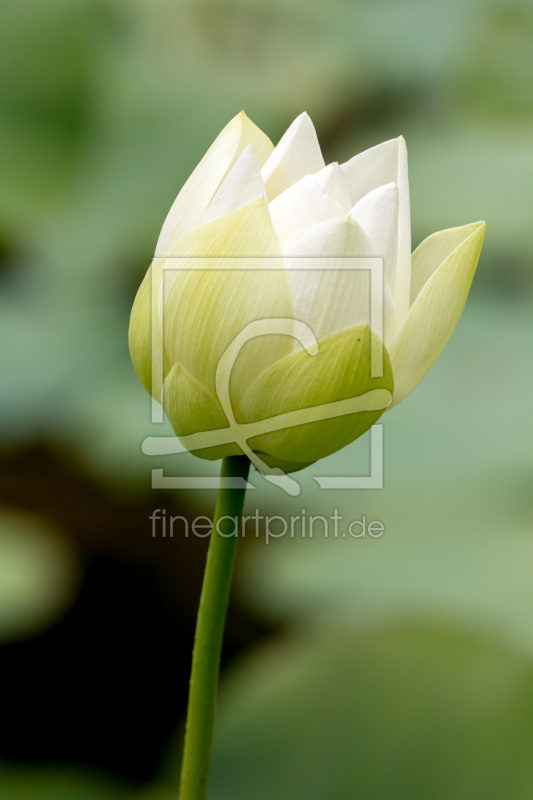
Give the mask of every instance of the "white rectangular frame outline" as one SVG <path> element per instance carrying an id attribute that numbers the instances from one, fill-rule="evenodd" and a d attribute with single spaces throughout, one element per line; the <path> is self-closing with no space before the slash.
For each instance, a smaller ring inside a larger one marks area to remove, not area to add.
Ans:
<path id="1" fill-rule="evenodd" d="M 221 261 L 221 257 L 216 256 L 155 257 L 152 264 L 158 261 L 173 262 L 170 266 L 166 265 L 162 268 L 161 292 L 159 297 L 154 296 L 152 277 L 151 294 L 151 306 L 152 344 L 156 339 L 154 326 L 159 315 L 153 311 L 164 310 L 164 278 L 165 270 L 197 271 L 201 269 L 207 271 L 217 271 L 252 270 L 261 271 L 278 269 L 308 271 L 370 271 L 370 325 L 383 342 L 384 314 L 384 265 L 382 256 L 333 256 L 329 257 L 295 256 L 289 258 L 308 261 L 317 258 L 344 262 L 342 267 L 286 267 L 287 257 L 274 256 L 238 257 L 242 261 L 254 259 L 283 261 L 283 267 L 252 267 L 248 265 L 225 267 L 180 267 L 175 262 L 196 259 Z M 322 489 L 382 489 L 384 456 L 383 441 L 383 424 L 371 426 L 371 433 L 370 476 L 333 476 L 313 477 Z M 217 489 L 222 485 L 219 477 L 196 476 L 187 477 L 165 476 L 162 468 L 153 468 L 152 473 L 152 489 Z M 177 437 L 147 437 L 142 444 L 142 452 L 150 456 L 174 454 L 187 451 Z M 381 377 L 383 373 L 383 348 L 377 348 L 371 339 L 371 377 Z M 162 405 L 152 398 L 151 407 L 151 422 L 164 423 L 164 413 Z M 152 381 L 162 382 L 162 373 L 155 372 L 157 363 L 163 369 L 163 357 L 157 360 L 152 357 Z M 222 257 L 235 262 L 236 256 Z M 256 487 L 248 481 L 246 487 L 252 489 Z M 346 262 L 365 262 L 344 266 Z M 293 478 L 289 482 L 300 486 Z"/>
<path id="2" fill-rule="evenodd" d="M 370 432 L 370 476 L 312 476 L 322 490 L 364 490 L 383 489 L 384 481 L 384 446 L 383 423 L 372 425 Z M 239 478 L 233 479 L 203 476 L 191 477 L 165 476 L 163 468 L 153 468 L 151 472 L 152 478 L 151 489 L 186 489 L 216 490 L 220 488 L 240 488 L 255 489 L 256 487 L 248 481 Z M 164 445 L 168 441 L 174 445 L 173 453 L 183 453 L 187 451 L 176 437 L 149 437 L 143 441 L 143 453 L 153 456 L 170 454 L 168 449 L 159 450 L 160 445 Z"/>
<path id="3" fill-rule="evenodd" d="M 385 286 L 384 267 L 384 258 L 377 256 L 333 256 L 329 257 L 317 256 L 293 256 L 289 257 L 277 256 L 233 257 L 203 256 L 181 257 L 162 257 L 154 258 L 152 265 L 158 261 L 173 262 L 170 266 L 163 265 L 160 297 L 155 297 L 153 289 L 153 274 L 151 286 L 151 344 L 152 384 L 163 385 L 163 352 L 159 353 L 160 359 L 154 359 L 153 344 L 157 339 L 155 327 L 160 311 L 164 312 L 164 277 L 165 271 L 177 271 L 181 270 L 189 272 L 201 270 L 208 271 L 264 271 L 277 269 L 307 271 L 370 271 L 370 326 L 383 342 L 384 322 L 384 290 Z M 181 267 L 173 263 L 180 261 L 190 261 L 191 258 L 211 261 L 225 259 L 233 261 L 237 258 L 242 261 L 251 260 L 268 260 L 284 262 L 282 267 L 266 267 L 256 268 L 248 266 L 214 267 Z M 285 262 L 289 259 L 309 261 L 313 259 L 342 261 L 343 267 L 287 267 Z M 371 339 L 371 377 L 383 377 L 383 349 L 376 346 L 374 339 Z M 151 408 L 151 423 L 160 424 L 164 422 L 164 412 L 161 404 L 152 397 Z M 345 267 L 345 262 L 358 262 Z M 161 337 L 161 350 L 163 350 L 163 342 Z M 156 372 L 159 364 L 161 372 Z M 163 317 L 159 325 L 163 326 Z"/>

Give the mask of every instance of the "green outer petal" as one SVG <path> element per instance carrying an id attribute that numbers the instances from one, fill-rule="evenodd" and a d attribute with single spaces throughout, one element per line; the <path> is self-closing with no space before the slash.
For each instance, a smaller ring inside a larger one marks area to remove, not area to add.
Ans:
<path id="1" fill-rule="evenodd" d="M 480 223 L 476 222 L 471 224 L 434 233 L 421 242 L 412 254 L 411 261 L 411 289 L 410 306 L 412 306 L 424 286 L 435 271 L 451 253 L 479 227 Z"/>
<path id="2" fill-rule="evenodd" d="M 261 459 L 265 463 L 271 468 L 276 468 L 280 469 L 286 474 L 299 471 L 309 466 L 314 463 L 313 461 L 307 462 L 289 461 L 272 456 L 258 451 L 254 451 Z"/>
<path id="3" fill-rule="evenodd" d="M 273 150 L 273 144 L 242 112 L 231 120 L 219 135 L 180 192 L 167 216 L 158 240 L 155 259 L 148 271 L 139 289 L 132 309 L 129 332 L 129 344 L 131 356 L 135 370 L 144 387 L 156 400 L 160 400 L 162 383 L 170 367 L 163 349 L 158 306 L 162 272 L 165 262 L 164 255 L 171 255 L 181 239 L 191 230 L 201 225 L 203 217 L 220 184 L 242 152 L 250 145 L 254 147 L 260 166 L 266 161 Z"/>
<path id="4" fill-rule="evenodd" d="M 161 326 L 159 317 L 158 300 L 161 284 L 162 266 L 165 259 L 155 259 L 148 271 L 136 295 L 131 314 L 128 338 L 130 353 L 136 373 L 144 387 L 160 403 L 162 383 L 170 368 L 164 352 Z"/>
<path id="5" fill-rule="evenodd" d="M 165 273 L 163 336 L 170 363 L 180 362 L 194 378 L 216 397 L 215 379 L 216 369 L 223 354 L 234 339 L 250 322 L 267 318 L 292 318 L 292 306 L 285 267 L 273 229 L 265 200 L 261 199 L 239 211 L 191 231 L 180 243 L 177 254 L 181 256 L 172 263 L 177 267 Z M 238 399 L 253 380 L 266 368 L 293 349 L 293 342 L 290 336 L 261 336 L 245 344 L 233 369 L 231 385 L 233 396 Z"/>
<path id="6" fill-rule="evenodd" d="M 480 222 L 466 228 L 472 228 L 472 233 L 448 255 L 433 273 L 418 296 L 401 328 L 390 344 L 389 351 L 394 374 L 395 390 L 391 407 L 398 404 L 416 387 L 429 371 L 439 356 L 452 333 L 462 313 L 479 259 L 487 224 Z M 456 228 L 433 235 L 431 246 L 435 255 L 445 252 L 457 238 Z"/>
<path id="7" fill-rule="evenodd" d="M 180 363 L 174 365 L 165 381 L 163 394 L 165 411 L 177 436 L 184 437 L 199 432 L 229 428 L 229 423 L 219 402 L 185 370 Z M 208 460 L 216 460 L 232 455 L 241 455 L 242 451 L 235 443 L 203 449 L 190 451 L 195 455 Z"/>
<path id="8" fill-rule="evenodd" d="M 374 389 L 385 389 L 392 392 L 394 383 L 389 357 L 384 347 L 383 378 L 370 378 L 370 339 L 379 347 L 383 345 L 367 325 L 360 325 L 330 336 L 321 342 L 318 354 L 312 357 L 303 350 L 290 354 L 264 372 L 249 389 L 236 411 L 236 418 L 239 423 L 257 422 L 281 414 L 360 396 Z M 286 461 L 309 463 L 337 451 L 366 432 L 384 411 L 376 410 L 308 423 L 252 438 L 248 441 L 252 449 Z"/>
<path id="9" fill-rule="evenodd" d="M 208 223 L 224 217 L 258 200 L 262 197 L 267 197 L 256 153 L 253 145 L 248 145 L 239 157 L 223 181 L 208 208 L 201 223 Z"/>
<path id="10" fill-rule="evenodd" d="M 201 224 L 204 215 L 220 184 L 239 156 L 249 144 L 254 146 L 260 167 L 262 166 L 274 148 L 267 136 L 248 119 L 244 112 L 240 112 L 237 116 L 233 118 L 218 136 L 183 187 L 171 208 L 163 225 L 156 248 L 156 257 L 171 256 L 180 239 L 189 231 Z"/>

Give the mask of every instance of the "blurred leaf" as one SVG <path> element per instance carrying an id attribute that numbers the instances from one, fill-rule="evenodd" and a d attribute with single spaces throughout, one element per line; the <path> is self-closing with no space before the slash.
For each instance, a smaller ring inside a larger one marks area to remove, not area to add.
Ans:
<path id="1" fill-rule="evenodd" d="M 465 113 L 491 119 L 495 123 L 519 121 L 522 117 L 530 120 L 533 113 L 533 63 L 531 57 L 533 45 L 533 8 L 527 0 L 512 0 L 507 3 L 491 3 L 487 8 L 470 40 L 470 46 L 466 48 L 456 66 L 456 76 L 451 85 L 452 92 L 460 102 Z"/>
<path id="2" fill-rule="evenodd" d="M 301 522 L 296 521 L 294 539 L 288 534 L 265 545 L 263 533 L 258 541 L 252 524 L 236 575 L 243 601 L 252 604 L 257 613 L 299 625 L 327 625 L 410 615 L 435 615 L 501 636 L 533 654 L 533 586 L 530 575 L 533 555 L 531 442 L 533 438 L 533 423 L 529 409 L 533 388 L 533 371 L 529 367 L 533 320 L 530 302 L 507 304 L 486 299 L 468 303 L 461 322 L 436 365 L 418 388 L 401 405 L 384 415 L 384 488 L 379 491 L 319 490 L 313 476 L 366 475 L 369 470 L 369 445 L 365 438 L 294 476 L 303 486 L 299 498 L 290 498 L 252 474 L 258 490 L 247 495 L 245 514 L 282 514 L 288 522 L 305 509 L 308 521 L 305 539 L 300 537 Z M 377 519 L 386 529 L 381 539 L 351 537 L 348 524 L 365 516 L 367 525 Z M 329 523 L 329 538 L 323 537 L 323 524 L 319 518 L 310 539 L 309 516 L 322 514 Z M 336 510 L 342 516 L 335 539 L 332 516 Z"/>
<path id="3" fill-rule="evenodd" d="M 83 773 L 74 769 L 60 769 L 52 767 L 37 767 L 33 766 L 19 767 L 11 767 L 0 765 L 0 795 L 3 800 L 117 800 L 131 798 L 131 793 L 116 780 L 100 777 L 91 773 Z"/>
<path id="4" fill-rule="evenodd" d="M 452 800 L 474 798 L 489 800 L 527 800 L 533 791 L 533 771 L 530 754 L 533 743 L 533 672 L 531 664 L 510 651 L 448 631 L 428 627 L 365 630 L 343 637 L 327 636 L 265 648 L 236 667 L 224 688 L 215 735 L 209 800 L 324 800 L 351 800 L 356 797 L 366 800 Z"/>
<path id="5" fill-rule="evenodd" d="M 103 32 L 96 4 L 87 0 L 73 4 L 65 0 L 28 0 L 23 4 L 3 3 L 0 37 L 0 211 L 3 217 L 18 224 L 55 200 L 58 192 L 73 177 L 69 173 L 75 163 L 84 135 L 89 101 L 91 64 L 94 48 Z"/>
<path id="6" fill-rule="evenodd" d="M 177 4 L 169 0 L 81 0 L 76 5 L 64 0 L 30 0 L 24 4 L 6 4 L 0 43 L 0 234 L 10 256 L 0 304 L 0 332 L 4 347 L 0 401 L 3 441 L 13 443 L 38 437 L 56 439 L 76 449 L 107 478 L 118 471 L 149 480 L 149 462 L 133 454 L 139 447 L 145 397 L 140 386 L 123 376 L 131 369 L 126 344 L 127 319 L 134 293 L 148 264 L 162 222 L 179 189 L 220 129 L 242 107 L 274 140 L 304 107 L 311 113 L 330 159 L 342 159 L 377 141 L 404 133 L 409 143 L 414 243 L 435 230 L 485 217 L 489 228 L 476 283 L 522 289 L 532 285 L 529 186 L 533 177 L 533 151 L 527 126 L 500 104 L 506 98 L 527 105 L 530 92 L 526 69 L 530 11 L 527 3 L 514 2 L 510 9 L 500 0 L 486 7 L 475 0 L 426 3 L 421 0 L 336 2 L 265 0 L 182 0 Z M 524 458 L 527 437 L 491 424 L 492 404 L 482 399 L 476 444 L 485 450 L 494 435 L 503 459 Z M 450 414 L 443 394 L 425 417 L 428 429 L 435 430 L 434 419 Z M 530 417 L 523 409 L 527 377 L 521 374 L 512 411 Z M 489 117 L 476 105 L 489 90 L 496 94 Z M 501 369 L 499 354 L 485 359 L 484 372 Z M 505 306 L 485 306 L 487 326 Z M 472 427 L 473 416 L 465 414 L 453 424 Z M 402 419 L 419 426 L 407 411 Z M 445 436 L 438 443 L 450 455 Z"/>
<path id="7" fill-rule="evenodd" d="M 59 532 L 51 529 L 37 518 L 4 510 L 0 512 L 0 640 L 9 640 L 34 634 L 54 623 L 72 599 L 79 583 L 79 566 L 71 545 Z"/>
<path id="8" fill-rule="evenodd" d="M 483 219 L 488 223 L 487 245 L 496 249 L 501 258 L 510 253 L 527 254 L 529 260 L 533 254 L 533 246 L 527 230 L 527 221 L 531 216 L 533 205 L 528 187 L 533 183 L 533 146 L 528 131 L 519 127 L 505 131 L 499 129 L 469 128 L 465 126 L 462 130 L 444 129 L 422 137 L 414 131 L 412 136 L 405 130 L 410 157 L 410 177 L 414 244 L 434 231 Z M 482 272 L 483 258 L 480 265 Z"/>

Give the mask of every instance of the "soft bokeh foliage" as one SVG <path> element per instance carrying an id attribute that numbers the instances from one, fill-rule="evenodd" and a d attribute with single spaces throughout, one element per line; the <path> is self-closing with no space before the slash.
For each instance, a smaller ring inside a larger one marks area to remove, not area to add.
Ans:
<path id="1" fill-rule="evenodd" d="M 29 635 L 49 626 L 60 616 L 72 601 L 78 582 L 78 563 L 69 541 L 63 532 L 51 529 L 39 520 L 19 514 L 7 513 L 0 508 L 0 641 Z"/>
<path id="2" fill-rule="evenodd" d="M 252 617 L 285 627 L 286 648 L 244 653 L 224 684 L 212 783 L 212 800 L 272 797 L 353 797 L 359 782 L 360 797 L 474 797 L 524 800 L 531 795 L 531 672 L 533 659 L 531 398 L 533 151 L 533 7 L 530 1 L 316 0 L 179 0 L 28 0 L 23 4 L 3 1 L 0 34 L 0 441 L 6 465 L 37 442 L 72 458 L 71 467 L 91 474 L 104 495 L 120 492 L 123 519 L 140 495 L 155 508 L 165 502 L 149 492 L 150 467 L 164 467 L 166 474 L 216 474 L 220 466 L 185 456 L 148 459 L 139 448 L 145 436 L 172 432 L 169 425 L 151 424 L 149 402 L 134 374 L 127 352 L 127 321 L 135 291 L 149 263 L 163 219 L 183 183 L 218 132 L 241 108 L 275 141 L 303 109 L 313 117 L 327 161 L 342 160 L 377 142 L 403 134 L 409 147 L 413 248 L 430 232 L 485 218 L 489 232 L 464 318 L 430 376 L 385 422 L 385 490 L 377 492 L 319 492 L 313 474 L 366 474 L 369 448 L 365 438 L 321 463 L 322 473 L 298 472 L 303 492 L 296 500 L 261 482 L 247 503 L 265 514 L 340 513 L 347 519 L 379 519 L 386 526 L 383 538 L 374 540 L 281 539 L 267 548 L 259 541 L 243 547 L 237 571 L 237 601 Z M 75 546 L 62 531 L 54 540 L 49 562 L 37 558 L 53 514 L 51 477 L 41 472 L 42 519 L 32 516 L 36 545 L 25 566 L 38 565 L 61 577 L 46 603 L 32 582 L 20 620 L 9 611 L 9 637 L 18 638 L 52 623 L 74 595 L 78 565 Z M 124 792 L 85 775 L 56 776 L 0 769 L 0 795 L 19 800 L 112 798 Z M 211 514 L 213 496 L 179 498 Z M 180 586 L 171 597 L 191 614 L 195 603 Z M 16 505 L 14 484 L 4 479 L 2 503 Z M 115 545 L 114 557 L 129 564 L 125 543 Z M 146 797 L 164 796 L 164 790 L 146 787 Z M 414 620 L 423 619 L 423 630 L 412 634 Z M 18 701 L 32 726 L 21 690 Z M 390 771 L 374 760 L 383 753 Z M 179 760 L 170 744 L 170 763 Z"/>

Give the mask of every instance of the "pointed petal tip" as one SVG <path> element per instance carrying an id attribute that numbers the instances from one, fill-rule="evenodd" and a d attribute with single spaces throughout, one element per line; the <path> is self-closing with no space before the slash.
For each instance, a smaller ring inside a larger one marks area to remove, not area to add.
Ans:
<path id="1" fill-rule="evenodd" d="M 481 227 L 485 227 L 485 229 L 487 225 L 486 221 L 482 220 L 478 220 L 471 223 L 466 223 L 462 225 L 456 226 L 452 228 L 448 229 L 445 230 L 449 230 L 462 229 L 472 226 L 477 226 L 476 230 L 480 228 Z"/>
<path id="2" fill-rule="evenodd" d="M 239 124 L 243 126 L 248 122 L 253 122 L 247 115 L 244 110 L 242 110 L 234 116 L 229 123 L 235 123 Z"/>
<path id="3" fill-rule="evenodd" d="M 478 237 L 480 242 L 480 246 L 482 246 L 485 236 L 487 228 L 487 223 L 483 220 L 472 224 L 477 226 L 474 231 L 469 235 L 472 236 Z"/>
<path id="4" fill-rule="evenodd" d="M 238 124 L 242 124 L 247 118 L 245 112 L 242 110 L 236 114 L 231 118 L 227 124 L 227 125 Z"/>
<path id="5" fill-rule="evenodd" d="M 240 159 L 245 153 L 248 155 L 252 153 L 250 152 L 256 153 L 253 143 L 249 143 L 243 150 L 239 157 Z"/>
<path id="6" fill-rule="evenodd" d="M 303 111 L 302 113 L 295 118 L 294 123 L 299 122 L 301 123 L 308 122 L 314 127 L 314 125 L 310 116 L 307 111 Z"/>
<path id="7" fill-rule="evenodd" d="M 487 227 L 487 223 L 483 220 L 480 221 L 469 223 L 463 226 L 458 226 L 458 229 L 463 229 L 469 227 L 473 229 L 470 233 L 467 238 L 470 238 L 471 236 L 483 234 L 481 235 L 484 237 Z"/>
<path id="8" fill-rule="evenodd" d="M 388 143 L 396 142 L 400 145 L 402 145 L 406 146 L 406 142 L 405 138 L 401 133 L 399 136 L 393 137 L 375 145 L 375 147 L 379 147 L 381 145 L 390 144 Z M 372 149 L 374 148 L 370 148 L 368 149 Z"/>

